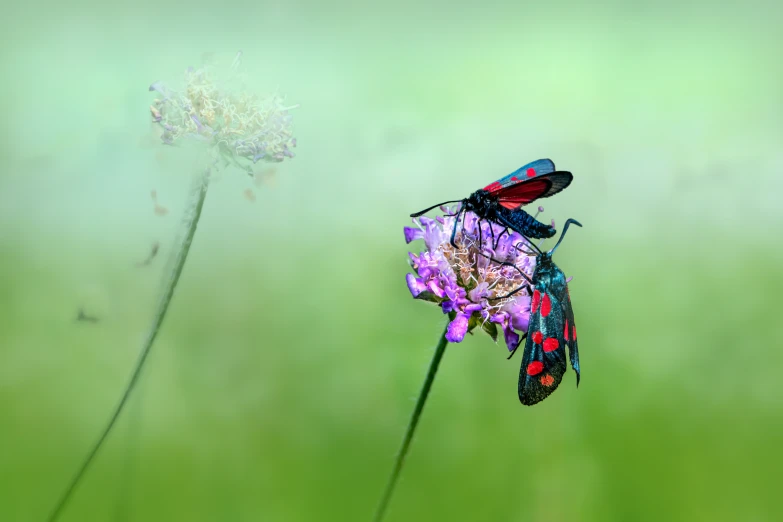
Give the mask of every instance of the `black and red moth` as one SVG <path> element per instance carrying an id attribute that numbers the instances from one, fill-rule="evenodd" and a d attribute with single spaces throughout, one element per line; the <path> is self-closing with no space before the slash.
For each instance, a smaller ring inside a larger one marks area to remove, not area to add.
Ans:
<path id="1" fill-rule="evenodd" d="M 411 215 L 411 217 L 417 217 L 439 206 L 449 203 L 461 203 L 452 233 L 450 244 L 454 245 L 454 240 L 460 218 L 459 214 L 470 211 L 475 213 L 479 218 L 491 221 L 511 229 L 529 238 L 550 238 L 557 232 L 552 226 L 541 223 L 520 208 L 538 199 L 554 195 L 568 187 L 574 177 L 568 171 L 555 171 L 555 164 L 550 159 L 540 159 L 521 167 L 512 173 L 472 193 L 468 198 L 440 203 Z"/>
<path id="2" fill-rule="evenodd" d="M 568 219 L 565 224 L 559 240 L 551 251 L 538 253 L 532 281 L 533 290 L 529 325 L 523 355 L 518 386 L 519 399 L 523 405 L 533 405 L 545 399 L 558 387 L 566 370 L 566 359 L 565 346 L 568 345 L 571 366 L 576 373 L 576 383 L 579 384 L 580 374 L 576 325 L 565 275 L 553 261 L 552 256 L 562 240 L 570 223 L 581 226 L 576 220 Z"/>

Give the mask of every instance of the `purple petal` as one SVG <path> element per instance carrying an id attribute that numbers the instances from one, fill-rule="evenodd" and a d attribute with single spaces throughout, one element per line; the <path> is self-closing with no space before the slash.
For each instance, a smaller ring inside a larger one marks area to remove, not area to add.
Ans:
<path id="1" fill-rule="evenodd" d="M 423 280 L 416 277 L 413 274 L 409 273 L 406 276 L 406 281 L 409 289 L 413 297 L 416 298 L 420 294 L 427 289 L 427 287 Z"/>
<path id="2" fill-rule="evenodd" d="M 488 289 L 488 282 L 482 282 L 469 292 L 469 297 L 472 302 L 477 303 L 486 298 L 489 294 Z"/>
<path id="3" fill-rule="evenodd" d="M 406 243 L 407 244 L 415 240 L 419 239 L 423 239 L 424 235 L 424 231 L 418 228 L 408 227 L 404 227 L 404 232 Z"/>
<path id="4" fill-rule="evenodd" d="M 470 304 L 464 307 L 464 312 L 470 314 L 480 311 L 482 309 L 482 305 L 480 304 Z"/>
<path id="5" fill-rule="evenodd" d="M 449 280 L 446 286 L 445 291 L 445 295 L 451 300 L 456 302 L 463 301 L 466 295 L 465 290 L 457 285 L 456 281 Z"/>
<path id="6" fill-rule="evenodd" d="M 528 296 L 517 296 L 511 304 L 503 308 L 510 316 L 513 328 L 522 332 L 527 331 L 529 325 L 531 298 Z"/>
<path id="7" fill-rule="evenodd" d="M 202 131 L 203 128 L 201 123 L 199 119 L 194 115 L 192 115 L 190 116 L 192 120 L 196 125 L 198 130 L 201 131 Z"/>
<path id="8" fill-rule="evenodd" d="M 467 332 L 469 321 L 469 316 L 464 314 L 457 314 L 456 318 L 452 321 L 450 323 L 447 329 L 446 337 L 447 341 L 454 343 L 462 342 Z"/>
<path id="9" fill-rule="evenodd" d="M 494 323 L 500 324 L 502 325 L 507 318 L 507 313 L 505 312 L 500 312 L 496 314 L 495 314 L 490 317 L 490 321 Z"/>
<path id="10" fill-rule="evenodd" d="M 442 299 L 446 295 L 443 288 L 439 285 L 437 279 L 431 279 L 427 284 L 426 288 L 433 294 Z"/>
<path id="11" fill-rule="evenodd" d="M 472 212 L 466 212 L 464 215 L 464 223 L 465 229 L 469 232 L 477 234 L 477 229 L 478 217 Z"/>
<path id="12" fill-rule="evenodd" d="M 435 220 L 427 220 L 423 222 L 425 226 L 424 238 L 425 244 L 428 250 L 433 251 L 437 250 L 440 244 L 445 241 L 445 236 L 443 230 L 437 225 Z"/>
<path id="13" fill-rule="evenodd" d="M 512 351 L 516 349 L 520 343 L 520 336 L 510 327 L 504 326 L 503 329 L 504 337 L 508 350 Z"/>
<path id="14" fill-rule="evenodd" d="M 156 81 L 149 87 L 149 91 L 156 91 L 162 94 L 164 102 L 169 99 L 169 94 L 168 90 L 162 82 Z"/>
<path id="15" fill-rule="evenodd" d="M 494 323 L 500 324 L 503 330 L 505 342 L 509 351 L 513 351 L 520 344 L 520 336 L 515 332 L 510 320 L 509 319 L 509 314 L 505 312 L 500 312 L 491 317 L 490 321 Z"/>
<path id="16" fill-rule="evenodd" d="M 511 324 L 513 328 L 519 331 L 525 332 L 528 330 L 530 317 L 529 312 L 525 314 L 516 314 L 512 315 L 511 320 Z"/>
<path id="17" fill-rule="evenodd" d="M 426 227 L 430 224 L 434 223 L 436 220 L 432 218 L 430 218 L 426 216 L 421 216 L 417 218 L 420 224 Z"/>

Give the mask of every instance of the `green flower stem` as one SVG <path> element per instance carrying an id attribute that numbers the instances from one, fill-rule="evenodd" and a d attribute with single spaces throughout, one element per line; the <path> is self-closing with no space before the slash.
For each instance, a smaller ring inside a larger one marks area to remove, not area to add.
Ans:
<path id="1" fill-rule="evenodd" d="M 126 388 L 109 421 L 83 461 L 81 466 L 70 482 L 56 506 L 47 519 L 50 522 L 56 521 L 72 495 L 75 489 L 115 425 L 138 381 L 143 367 L 161 327 L 187 258 L 193 238 L 195 234 L 207 193 L 209 181 L 208 171 L 199 176 L 196 189 L 191 198 L 191 202 L 186 211 L 184 225 L 185 233 L 174 258 L 170 274 L 163 287 L 163 292 L 155 313 L 152 324 Z"/>
<path id="2" fill-rule="evenodd" d="M 402 467 L 429 393 L 433 383 L 441 360 L 448 344 L 446 337 L 448 327 L 448 323 L 441 336 L 432 359 L 427 375 L 417 400 L 416 405 L 408 425 L 403 442 L 395 461 L 395 464 L 386 487 L 373 519 L 374 522 L 381 522 L 385 515 L 387 508 L 395 489 Z"/>

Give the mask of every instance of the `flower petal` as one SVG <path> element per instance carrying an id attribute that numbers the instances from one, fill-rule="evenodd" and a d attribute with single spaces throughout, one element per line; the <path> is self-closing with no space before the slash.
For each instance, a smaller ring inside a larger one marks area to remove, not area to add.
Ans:
<path id="1" fill-rule="evenodd" d="M 465 299 L 466 295 L 465 289 L 459 286 L 456 281 L 449 278 L 445 287 L 445 293 L 451 301 L 459 302 L 462 304 L 467 304 Z"/>
<path id="2" fill-rule="evenodd" d="M 436 251 L 439 245 L 445 242 L 445 234 L 442 228 L 437 223 L 435 220 L 429 220 L 425 222 L 424 221 L 425 229 L 423 236 L 427 249 L 432 252 Z"/>
<path id="3" fill-rule="evenodd" d="M 511 325 L 517 330 L 524 332 L 528 331 L 530 314 L 528 313 L 513 314 L 511 317 Z"/>
<path id="4" fill-rule="evenodd" d="M 418 228 L 408 227 L 404 227 L 404 232 L 406 244 L 418 239 L 423 239 L 424 235 L 424 231 Z"/>
<path id="5" fill-rule="evenodd" d="M 411 293 L 414 298 L 418 297 L 421 292 L 427 290 L 427 285 L 422 279 L 415 277 L 415 275 L 409 272 L 406 276 L 406 281 L 409 289 Z"/>
<path id="6" fill-rule="evenodd" d="M 456 343 L 461 342 L 464 338 L 467 332 L 469 320 L 469 315 L 458 313 L 454 320 L 451 321 L 447 329 L 446 338 L 449 342 Z"/>
<path id="7" fill-rule="evenodd" d="M 519 346 L 520 342 L 520 336 L 514 331 L 509 322 L 509 325 L 503 327 L 504 338 L 509 351 L 513 351 Z"/>
<path id="8" fill-rule="evenodd" d="M 436 278 L 432 278 L 427 284 L 427 290 L 439 298 L 443 298 L 446 294 Z"/>
<path id="9" fill-rule="evenodd" d="M 464 312 L 469 314 L 480 311 L 482 309 L 482 305 L 480 304 L 475 303 L 473 304 L 469 304 L 464 307 Z"/>
<path id="10" fill-rule="evenodd" d="M 517 296 L 511 304 L 505 306 L 504 310 L 510 315 L 513 328 L 523 332 L 527 331 L 529 324 L 531 302 L 531 298 L 528 296 Z"/>
<path id="11" fill-rule="evenodd" d="M 500 324 L 502 327 L 506 344 L 510 352 L 517 348 L 520 342 L 520 337 L 514 330 L 509 314 L 506 312 L 500 312 L 494 315 L 490 319 L 491 322 Z"/>
<path id="12" fill-rule="evenodd" d="M 473 289 L 469 292 L 468 296 L 473 303 L 477 303 L 489 296 L 488 286 L 489 286 L 487 282 L 481 282 Z"/>

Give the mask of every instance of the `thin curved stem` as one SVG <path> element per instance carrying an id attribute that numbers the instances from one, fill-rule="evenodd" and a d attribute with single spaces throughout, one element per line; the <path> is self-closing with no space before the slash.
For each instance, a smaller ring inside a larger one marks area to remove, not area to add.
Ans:
<path id="1" fill-rule="evenodd" d="M 407 454 L 420 417 L 436 375 L 441 360 L 445 352 L 448 342 L 446 336 L 448 328 L 448 323 L 440 338 L 423 385 L 419 395 L 412 415 L 407 428 L 404 439 L 395 461 L 395 464 L 384 492 L 373 519 L 374 522 L 381 522 L 385 515 L 387 508 L 395 489 L 405 458 Z"/>
<path id="2" fill-rule="evenodd" d="M 137 470 L 139 444 L 139 440 L 142 427 L 142 410 L 145 386 L 139 386 L 136 390 L 133 402 L 128 402 L 126 416 L 128 424 L 126 439 L 125 463 L 122 475 L 118 480 L 118 491 L 113 522 L 125 522 L 132 519 L 131 514 L 133 506 L 132 500 L 134 481 L 134 475 Z"/>
<path id="3" fill-rule="evenodd" d="M 108 422 L 97 440 L 93 445 L 48 518 L 48 522 L 55 522 L 70 499 L 74 491 L 115 425 L 139 379 L 143 367 L 161 327 L 186 261 L 197 227 L 205 200 L 209 183 L 208 171 L 199 176 L 195 192 L 191 197 L 191 202 L 186 211 L 184 223 L 185 234 L 173 259 L 173 264 L 168 279 L 164 282 L 163 291 L 147 337 L 142 347 L 139 357 L 126 387 Z"/>

